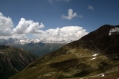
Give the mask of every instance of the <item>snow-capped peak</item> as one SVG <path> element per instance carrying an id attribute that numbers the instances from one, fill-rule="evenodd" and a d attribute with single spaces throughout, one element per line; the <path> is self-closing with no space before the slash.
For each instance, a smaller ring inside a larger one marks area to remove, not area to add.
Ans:
<path id="1" fill-rule="evenodd" d="M 4 38 L 0 39 L 0 43 L 3 44 L 7 45 L 16 44 L 21 44 L 34 43 L 40 43 L 38 42 L 47 43 L 68 43 L 72 41 L 62 40 L 54 40 L 56 41 L 44 39 L 43 40 L 37 39 L 31 39 L 25 38 L 21 37 L 23 38 L 15 38 L 3 39 Z"/>

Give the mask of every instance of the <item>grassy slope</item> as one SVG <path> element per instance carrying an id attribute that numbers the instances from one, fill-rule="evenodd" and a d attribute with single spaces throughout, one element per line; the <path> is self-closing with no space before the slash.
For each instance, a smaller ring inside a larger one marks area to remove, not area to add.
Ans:
<path id="1" fill-rule="evenodd" d="M 119 27 L 119 26 L 103 25 L 105 26 L 102 26 L 96 30 L 81 38 L 81 39 L 68 44 L 61 48 L 44 56 L 35 62 L 30 65 L 23 71 L 17 74 L 13 77 L 10 79 L 21 79 L 19 78 L 26 79 L 57 79 L 72 78 L 77 78 L 93 76 L 103 73 L 109 73 L 114 72 L 115 74 L 118 70 L 119 72 L 119 48 L 119 34 L 114 34 L 110 36 L 109 35 L 110 28 L 111 29 L 115 27 Z M 98 53 L 94 60 L 90 60 L 95 57 L 91 56 L 96 53 Z M 30 74 L 32 75 L 29 75 Z"/>
<path id="2" fill-rule="evenodd" d="M 112 72 L 110 71 L 115 71 L 117 68 L 119 71 L 119 61 L 114 61 L 113 63 L 113 61 L 109 59 L 105 56 L 101 54 L 97 56 L 95 60 L 89 60 L 93 58 L 93 54 L 90 50 L 79 48 L 81 49 L 76 49 L 74 50 L 69 48 L 70 50 L 67 51 L 68 53 L 58 55 L 58 54 L 53 56 L 50 54 L 43 57 L 30 65 L 22 71 L 11 78 L 9 79 L 22 79 L 20 78 L 25 79 L 63 79 L 68 78 L 66 79 L 81 77 L 95 75 L 103 73 Z M 85 55 L 83 54 L 88 53 Z M 67 50 L 67 47 L 65 47 L 66 48 Z M 76 52 L 77 51 L 79 52 Z"/>

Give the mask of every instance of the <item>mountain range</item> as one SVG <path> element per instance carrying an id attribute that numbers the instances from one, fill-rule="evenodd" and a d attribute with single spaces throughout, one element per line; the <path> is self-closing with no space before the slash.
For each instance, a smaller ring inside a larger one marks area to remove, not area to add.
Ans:
<path id="1" fill-rule="evenodd" d="M 25 44 L 32 43 L 36 44 L 34 43 L 41 43 L 39 42 L 44 43 L 68 43 L 72 41 L 73 40 L 67 41 L 69 40 L 59 40 L 61 41 L 57 40 L 56 41 L 43 39 L 44 40 L 34 39 L 30 39 L 23 37 L 19 38 L 6 38 L 8 39 L 4 38 L 0 38 L 0 44 L 5 44 L 9 45 L 20 44 L 24 45 Z"/>
<path id="2" fill-rule="evenodd" d="M 33 40 L 26 38 L 22 37 L 24 38 L 18 38 L 20 39 L 16 38 L 2 39 L 0 39 L 0 44 L 3 45 L 7 45 L 19 48 L 22 48 L 29 51 L 34 54 L 40 57 L 48 53 L 56 50 L 68 43 L 70 41 L 61 40 L 63 41 L 53 41 L 43 40 L 33 39 L 35 40 L 31 39 Z"/>
<path id="3" fill-rule="evenodd" d="M 118 79 L 119 77 L 119 37 L 119 25 L 114 26 L 112 25 L 104 25 L 102 26 L 96 30 L 91 32 L 80 39 L 76 41 L 74 41 L 65 45 L 59 49 L 55 51 L 49 53 L 41 57 L 37 60 L 29 65 L 22 71 L 18 73 L 9 79 Z"/>

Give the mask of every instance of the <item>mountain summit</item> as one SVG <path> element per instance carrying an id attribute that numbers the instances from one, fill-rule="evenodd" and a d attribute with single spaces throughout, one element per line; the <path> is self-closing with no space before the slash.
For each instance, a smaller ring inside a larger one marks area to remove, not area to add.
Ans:
<path id="1" fill-rule="evenodd" d="M 119 25 L 115 26 L 109 25 L 104 25 L 102 26 L 96 30 L 91 32 L 80 39 L 72 42 L 53 52 L 47 54 L 40 58 L 36 61 L 25 68 L 24 70 L 10 78 L 11 79 L 85 79 L 83 78 L 90 79 L 88 78 L 97 79 L 97 78 L 104 79 L 105 76 L 105 79 L 115 79 L 118 77 L 119 77 L 119 42 Z"/>
<path id="2" fill-rule="evenodd" d="M 119 25 L 115 26 L 109 25 L 105 25 L 103 26 L 102 26 L 96 30 L 83 37 L 79 40 L 71 43 L 68 45 L 72 45 L 74 47 L 81 47 L 87 49 L 88 49 L 95 52 L 96 53 L 101 53 L 105 54 L 109 56 L 115 55 L 116 57 L 116 54 L 119 54 L 118 51 L 119 53 L 118 47 L 119 49 L 119 40 L 118 42 L 119 38 Z M 78 45 L 76 44 L 77 42 L 78 44 Z"/>

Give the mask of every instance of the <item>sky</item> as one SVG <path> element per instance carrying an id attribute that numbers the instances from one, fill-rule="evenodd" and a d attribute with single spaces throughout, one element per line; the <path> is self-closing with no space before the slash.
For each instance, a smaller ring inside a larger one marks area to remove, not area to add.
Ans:
<path id="1" fill-rule="evenodd" d="M 18 38 L 25 37 L 30 39 L 51 40 L 75 40 L 79 39 L 90 32 L 95 30 L 101 26 L 105 24 L 118 25 L 119 23 L 119 4 L 118 6 L 119 0 L 0 0 L 0 38 Z"/>

